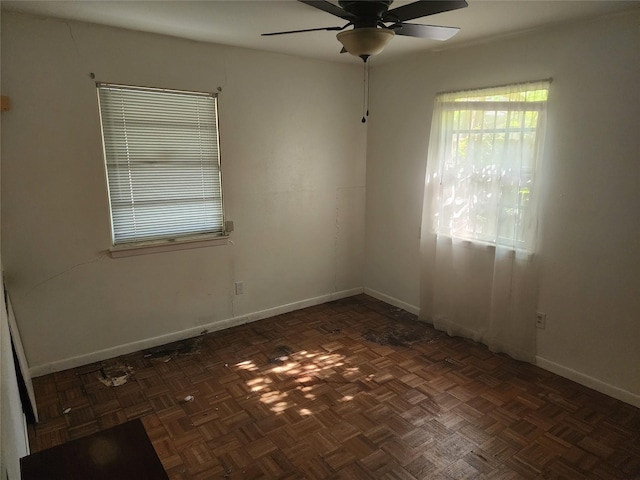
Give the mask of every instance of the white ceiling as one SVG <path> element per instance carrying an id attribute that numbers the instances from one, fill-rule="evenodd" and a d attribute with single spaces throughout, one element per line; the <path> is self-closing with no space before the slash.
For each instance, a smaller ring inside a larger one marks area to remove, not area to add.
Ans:
<path id="1" fill-rule="evenodd" d="M 343 20 L 294 0 L 208 0 L 144 1 L 130 0 L 110 1 L 96 0 L 54 1 L 2 0 L 2 9 L 27 13 L 95 23 L 207 42 L 257 49 L 331 61 L 359 62 L 360 60 L 347 54 L 338 54 L 341 46 L 335 38 L 335 32 L 324 31 L 262 38 L 260 33 L 289 30 L 344 25 Z M 469 7 L 414 20 L 410 22 L 461 27 L 460 33 L 446 42 L 396 36 L 375 60 L 380 63 L 408 53 L 442 49 L 527 30 L 625 10 L 640 9 L 640 1 L 596 0 L 579 1 L 551 0 L 468 0 Z M 395 1 L 391 9 L 411 1 Z"/>

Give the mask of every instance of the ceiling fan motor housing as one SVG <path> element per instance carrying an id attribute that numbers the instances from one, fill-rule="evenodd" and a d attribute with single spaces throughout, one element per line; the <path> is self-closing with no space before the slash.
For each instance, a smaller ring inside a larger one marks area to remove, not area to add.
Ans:
<path id="1" fill-rule="evenodd" d="M 353 21 L 354 28 L 376 28 L 387 11 L 393 0 L 339 0 L 339 4 L 341 8 L 355 17 Z"/>

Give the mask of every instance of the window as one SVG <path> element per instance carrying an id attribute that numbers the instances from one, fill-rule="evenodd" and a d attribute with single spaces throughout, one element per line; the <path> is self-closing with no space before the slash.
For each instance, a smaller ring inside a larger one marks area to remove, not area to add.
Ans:
<path id="1" fill-rule="evenodd" d="M 429 158 L 430 181 L 438 182 L 434 208 L 434 230 L 440 235 L 526 249 L 532 249 L 532 239 L 537 220 L 533 199 L 539 188 L 537 182 L 541 158 L 544 123 L 549 81 L 478 90 L 440 94 L 436 98 Z"/>
<path id="2" fill-rule="evenodd" d="M 173 240 L 187 236 L 206 234 L 222 235 L 224 231 L 217 120 L 217 98 L 215 94 L 166 90 L 97 83 L 111 215 L 113 245 L 162 240 Z"/>

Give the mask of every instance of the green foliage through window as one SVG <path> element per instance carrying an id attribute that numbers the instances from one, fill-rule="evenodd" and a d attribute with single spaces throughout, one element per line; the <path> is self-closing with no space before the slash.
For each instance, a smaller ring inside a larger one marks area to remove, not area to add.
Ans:
<path id="1" fill-rule="evenodd" d="M 540 148 L 549 86 L 547 81 L 534 84 L 522 84 L 481 90 L 442 94 L 437 97 L 434 120 L 439 134 L 432 140 L 430 162 L 437 161 L 436 177 L 439 183 L 435 223 L 437 233 L 455 237 L 528 249 L 528 234 L 535 220 L 530 209 L 532 195 L 536 193 L 538 169 L 541 155 Z"/>

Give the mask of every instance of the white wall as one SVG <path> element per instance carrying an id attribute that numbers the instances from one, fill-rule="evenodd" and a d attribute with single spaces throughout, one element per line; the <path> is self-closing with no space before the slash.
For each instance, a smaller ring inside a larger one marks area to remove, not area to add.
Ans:
<path id="1" fill-rule="evenodd" d="M 640 406 L 640 213 L 640 143 L 638 114 L 640 110 L 640 59 L 639 16 L 637 12 L 553 28 L 479 45 L 409 58 L 375 68 L 371 92 L 372 102 L 368 138 L 365 289 L 400 305 L 409 305 L 418 311 L 420 272 L 419 242 L 428 138 L 434 98 L 437 92 L 494 85 L 552 77 L 546 154 L 541 285 L 538 309 L 548 314 L 546 330 L 538 330 L 538 362 L 541 366 Z"/>
<path id="2" fill-rule="evenodd" d="M 11 97 L 12 109 L 2 120 L 2 252 L 8 285 L 29 363 L 37 375 L 198 333 L 204 328 L 217 328 L 361 291 L 364 233 L 366 131 L 360 122 L 360 96 L 351 94 L 360 87 L 361 71 L 357 65 L 341 65 L 90 25 L 7 13 L 2 17 L 2 93 Z M 105 254 L 110 246 L 109 217 L 94 80 L 88 76 L 92 71 L 99 81 L 190 90 L 210 91 L 222 86 L 219 102 L 224 199 L 227 218 L 236 224 L 230 245 L 116 259 Z M 234 296 L 234 281 L 244 281 L 245 294 Z"/>
<path id="3" fill-rule="evenodd" d="M 25 427 L 25 419 L 20 398 L 15 365 L 12 351 L 7 312 L 5 302 L 2 274 L 2 261 L 0 255 L 0 479 L 18 480 L 20 476 L 19 458 L 28 454 L 28 445 Z M 2 130 L 0 121 L 0 136 Z"/>

